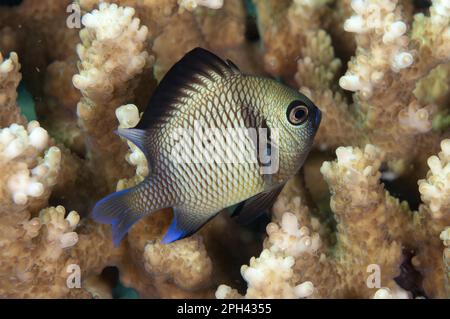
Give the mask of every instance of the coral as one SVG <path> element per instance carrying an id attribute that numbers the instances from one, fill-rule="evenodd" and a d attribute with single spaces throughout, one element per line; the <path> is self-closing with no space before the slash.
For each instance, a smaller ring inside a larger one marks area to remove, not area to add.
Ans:
<path id="1" fill-rule="evenodd" d="M 431 132 L 433 115 L 437 112 L 433 104 L 421 104 L 413 93 L 418 80 L 426 76 L 435 66 L 448 61 L 448 56 L 442 53 L 446 46 L 442 38 L 448 25 L 447 19 L 436 13 L 438 11 L 445 16 L 445 12 L 437 8 L 441 8 L 441 2 L 435 1 L 430 10 L 430 17 L 425 17 L 421 14 L 416 15 L 410 34 L 402 13 L 402 8 L 397 1 L 360 1 L 354 0 L 351 4 L 355 14 L 346 20 L 344 27 L 347 31 L 355 33 L 357 46 L 356 54 L 350 61 L 345 75 L 340 78 L 339 83 L 343 89 L 355 92 L 353 96 L 354 105 L 347 107 L 343 105 L 339 107 L 339 113 L 335 110 L 330 115 L 338 115 L 330 124 L 324 115 L 324 122 L 335 127 L 329 131 L 345 129 L 350 125 L 339 124 L 335 122 L 350 122 L 353 143 L 362 146 L 370 142 L 385 150 L 390 169 L 397 174 L 402 174 L 422 150 L 416 146 L 416 140 L 420 137 L 426 138 L 436 145 L 440 139 L 439 135 Z M 324 144 L 331 147 L 346 143 L 339 143 L 333 135 L 329 142 L 325 133 L 321 138 Z M 324 101 L 323 107 L 326 113 L 335 106 Z M 313 94 L 323 95 L 323 92 L 313 92 Z M 431 44 L 435 49 L 429 50 Z"/>
<path id="2" fill-rule="evenodd" d="M 294 259 L 291 257 L 278 256 L 269 250 L 264 250 L 258 258 L 254 258 L 250 260 L 250 265 L 241 267 L 241 272 L 248 285 L 247 292 L 245 298 L 304 298 L 312 296 L 314 291 L 314 286 L 309 282 L 305 282 L 295 286 L 292 282 L 293 272 L 292 268 L 295 263 Z M 234 293 L 226 286 L 219 286 L 215 296 L 221 300 L 228 297 L 235 297 Z"/>
<path id="3" fill-rule="evenodd" d="M 83 16 L 82 24 L 86 27 L 79 33 L 83 44 L 77 45 L 77 52 L 81 61 L 80 66 L 80 73 L 73 77 L 73 85 L 82 92 L 83 96 L 77 107 L 77 112 L 83 129 L 89 137 L 88 146 L 88 156 L 92 157 L 92 164 L 103 167 L 102 171 L 97 169 L 97 173 L 109 184 L 113 183 L 116 177 L 122 175 L 126 170 L 122 163 L 115 160 L 116 156 L 124 155 L 123 145 L 120 141 L 112 132 L 115 124 L 114 112 L 108 112 L 109 107 L 116 108 L 132 98 L 132 93 L 136 85 L 136 76 L 143 72 L 143 68 L 151 64 L 151 59 L 145 48 L 148 31 L 147 26 L 140 27 L 139 19 L 133 17 L 135 12 L 133 8 L 120 8 L 114 4 L 101 3 L 98 9 Z M 111 21 L 116 21 L 112 25 Z"/>
<path id="4" fill-rule="evenodd" d="M 135 184 L 137 184 L 137 181 L 142 181 L 149 173 L 147 160 L 145 156 L 141 150 L 135 145 L 131 142 L 127 141 L 130 151 L 126 156 L 126 159 L 128 163 L 136 167 L 136 173 L 133 179 L 136 180 Z M 124 105 L 116 109 L 115 113 L 117 118 L 119 122 L 119 128 L 131 128 L 135 127 L 138 123 L 140 119 L 139 111 L 136 105 L 130 104 L 128 105 Z M 122 185 L 122 183 L 127 183 L 124 179 L 119 182 L 119 189 L 127 188 Z"/>
<path id="5" fill-rule="evenodd" d="M 398 228 L 403 226 L 403 215 L 407 216 L 405 208 L 392 198 L 388 197 L 379 182 L 380 175 L 378 170 L 383 154 L 371 144 L 363 151 L 351 148 L 339 148 L 336 152 L 338 157 L 337 162 L 325 162 L 322 166 L 321 171 L 333 194 L 330 204 L 337 221 L 337 242 L 333 250 L 326 246 L 322 247 L 320 237 L 317 233 L 313 233 L 305 226 L 299 227 L 297 214 L 300 214 L 307 218 L 299 205 L 286 204 L 286 199 L 281 194 L 280 199 L 284 204 L 275 204 L 273 209 L 278 210 L 282 207 L 286 209 L 297 209 L 293 212 L 286 212 L 278 223 L 269 224 L 267 228 L 268 237 L 264 245 L 275 251 L 281 251 L 295 260 L 294 275 L 295 283 L 310 281 L 315 287 L 315 297 L 370 297 L 373 293 L 370 286 L 366 284 L 368 267 L 375 264 L 382 269 L 380 281 L 386 287 L 398 288 L 393 279 L 399 275 L 399 267 L 402 262 L 401 244 L 386 236 L 385 229 L 392 228 L 392 234 L 399 232 Z M 394 215 L 399 221 L 387 221 L 385 214 Z M 298 200 L 294 191 L 290 199 L 292 203 Z M 380 226 L 376 228 L 370 227 L 375 221 Z M 280 294 L 275 297 L 284 296 Z"/>
<path id="6" fill-rule="evenodd" d="M 0 259 L 0 275 L 1 281 L 0 294 L 5 297 L 20 297 L 24 298 L 49 297 L 59 298 L 70 294 L 70 288 L 67 277 L 72 271 L 72 264 L 82 269 L 80 275 L 91 272 L 92 267 L 98 267 L 97 262 L 104 262 L 105 253 L 94 260 L 77 258 L 77 250 L 81 247 L 86 251 L 86 243 L 96 238 L 90 234 L 89 239 L 74 231 L 80 221 L 80 216 L 74 211 L 67 214 L 63 206 L 43 208 L 48 205 L 48 199 L 61 171 L 61 150 L 52 145 L 46 130 L 41 127 L 37 121 L 32 121 L 25 127 L 14 123 L 0 130 L 0 160 L 1 164 L 0 219 L 1 224 L 0 237 L 1 254 Z"/>
<path id="7" fill-rule="evenodd" d="M 450 130 L 449 51 L 450 27 L 450 1 L 434 0 L 428 10 L 417 9 L 411 0 L 331 0 L 250 0 L 171 0 L 163 1 L 109 0 L 24 0 L 22 4 L 13 8 L 0 7 L 0 255 L 0 298 L 111 298 L 116 283 L 101 274 L 106 267 L 117 267 L 121 284 L 135 289 L 141 298 L 384 298 L 450 298 Z M 112 133 L 118 128 L 135 128 L 160 79 L 186 52 L 199 45 L 235 62 L 243 72 L 274 77 L 302 91 L 320 107 L 323 117 L 312 152 L 302 170 L 288 182 L 272 208 L 271 222 L 265 225 L 263 217 L 249 227 L 238 226 L 224 211 L 193 236 L 166 246 L 160 243 L 173 215 L 169 207 L 147 217 L 134 226 L 118 248 L 112 245 L 110 227 L 96 223 L 88 217 L 93 204 L 106 193 L 137 185 L 150 173 L 146 157 L 134 144 Z M 19 83 L 33 95 L 38 120 L 27 119 L 20 113 Z"/>
<path id="8" fill-rule="evenodd" d="M 205 248 L 202 242 L 201 238 L 195 236 L 185 240 L 176 242 L 170 245 L 163 245 L 159 243 L 149 243 L 145 246 L 144 259 L 144 264 L 146 271 L 157 276 L 164 276 L 169 280 L 173 280 L 176 285 L 184 289 L 189 290 L 195 289 L 199 287 L 204 286 L 210 281 L 210 277 L 212 273 L 212 263 L 208 256 Z"/>
<path id="9" fill-rule="evenodd" d="M 20 114 L 19 110 L 16 103 L 17 97 L 17 88 L 20 81 L 21 80 L 20 67 L 17 54 L 13 52 L 6 61 L 0 53 L 0 125 L 3 127 L 14 123 L 21 124 L 24 120 Z"/>
<path id="10" fill-rule="evenodd" d="M 388 288 L 381 288 L 373 295 L 372 299 L 409 299 L 410 297 L 407 292 L 399 288 L 390 289 Z"/>
<path id="11" fill-rule="evenodd" d="M 72 281 L 69 275 L 79 269 L 81 278 L 92 271 L 97 272 L 101 270 L 101 265 L 107 262 L 108 254 L 103 254 L 95 259 L 84 258 L 84 254 L 79 252 L 90 248 L 85 244 L 95 239 L 94 235 L 87 237 L 74 231 L 81 219 L 74 210 L 67 215 L 63 206 L 45 208 L 40 212 L 39 217 L 30 218 L 30 213 L 26 210 L 1 215 L 2 227 L 1 243 L 2 247 L 0 270 L 1 285 L 0 292 L 3 297 L 28 298 L 60 298 L 70 295 L 72 288 L 81 288 L 81 286 L 71 286 Z M 76 285 L 76 277 L 72 283 Z M 91 296 L 88 292 L 85 297 Z"/>
<path id="12" fill-rule="evenodd" d="M 307 47 L 306 42 L 315 37 L 321 32 L 320 25 L 327 10 L 326 4 L 331 2 L 327 0 L 321 1 L 310 1 L 294 0 L 296 1 L 255 0 L 254 2 L 258 12 L 258 25 L 261 33 L 264 46 L 264 66 L 266 71 L 275 76 L 280 76 L 287 79 L 295 73 L 295 65 L 298 59 L 302 57 L 303 53 L 303 47 Z"/>
<path id="13" fill-rule="evenodd" d="M 223 0 L 179 0 L 178 3 L 181 9 L 182 8 L 192 11 L 198 7 L 196 6 L 204 6 L 213 9 L 220 9 L 223 5 Z"/>
<path id="14" fill-rule="evenodd" d="M 418 183 L 423 202 L 429 210 L 432 218 L 439 219 L 445 218 L 449 214 L 445 214 L 450 210 L 450 182 L 449 178 L 450 170 L 450 144 L 449 140 L 444 140 L 441 144 L 442 151 L 436 156 L 430 157 L 427 162 L 430 169 L 426 179 L 419 180 Z"/>
<path id="15" fill-rule="evenodd" d="M 38 122 L 32 120 L 26 128 L 17 124 L 13 124 L 9 127 L 0 129 L 0 158 L 2 174 L 1 193 L 4 199 L 1 210 L 6 212 L 13 209 L 13 206 L 36 205 L 35 201 L 46 200 L 51 192 L 51 188 L 56 182 L 56 176 L 60 168 L 61 152 L 57 147 L 49 147 L 49 138 L 47 133 L 44 129 L 40 127 Z"/>
<path id="16" fill-rule="evenodd" d="M 299 227 L 296 216 L 291 213 L 286 213 L 282 216 L 281 225 L 270 223 L 267 227 L 267 231 L 268 237 L 265 244 L 265 248 L 257 259 L 252 257 L 249 266 L 244 265 L 241 269 L 241 273 L 248 285 L 247 291 L 245 295 L 246 298 L 305 298 L 314 296 L 315 288 L 309 280 L 298 284 L 293 268 L 296 263 L 296 258 L 302 255 L 315 254 L 320 246 L 320 239 L 317 233 L 310 236 L 308 227 Z M 216 292 L 216 297 L 221 299 L 228 298 L 234 298 L 238 295 L 229 286 L 221 285 Z"/>
<path id="17" fill-rule="evenodd" d="M 442 241 L 443 241 L 446 248 L 444 250 L 443 257 L 446 275 L 445 279 L 446 281 L 446 285 L 447 295 L 450 291 L 450 247 L 449 249 L 450 243 L 449 244 L 450 236 L 450 228 L 446 228 L 441 234 L 440 237 Z"/>
<path id="18" fill-rule="evenodd" d="M 288 185 L 274 205 L 274 218 L 280 220 L 267 226 L 267 238 L 264 245 L 265 249 L 259 258 L 251 258 L 250 267 L 244 266 L 241 270 L 242 275 L 248 283 L 247 297 L 294 297 L 295 286 L 303 282 L 311 282 L 314 288 L 314 297 L 339 297 L 410 298 L 412 295 L 397 285 L 397 280 L 400 276 L 400 267 L 403 262 L 402 250 L 405 245 L 418 251 L 413 261 L 415 266 L 424 276 L 423 288 L 427 294 L 442 298 L 446 296 L 446 283 L 448 271 L 448 249 L 444 250 L 444 260 L 438 233 L 442 231 L 441 238 L 446 243 L 446 232 L 445 227 L 449 222 L 447 203 L 449 197 L 448 193 L 448 144 L 450 140 L 446 139 L 441 143 L 442 151 L 438 157 L 432 156 L 428 161 L 430 169 L 426 180 L 419 181 L 419 190 L 422 195 L 423 203 L 417 212 L 411 212 L 406 202 L 400 202 L 389 194 L 380 182 L 379 167 L 385 155 L 381 149 L 369 144 L 362 150 L 350 147 L 341 147 L 336 150 L 337 160 L 333 162 L 324 162 L 321 171 L 330 188 L 332 195 L 330 205 L 337 222 L 336 245 L 322 247 L 319 233 L 311 233 L 308 227 L 300 227 L 298 221 L 310 219 L 311 224 L 316 223 L 297 195 L 303 192 L 300 185 Z M 236 291 L 227 286 L 220 286 L 216 293 L 219 298 L 237 297 Z M 368 272 L 376 271 L 380 269 L 378 281 L 383 287 L 374 292 Z M 270 267 L 286 268 L 285 277 L 270 277 L 279 274 L 270 272 Z M 283 209 L 287 211 L 280 219 L 278 212 Z M 283 288 L 266 282 L 278 282 Z M 295 264 L 292 274 L 291 267 Z"/>
<path id="19" fill-rule="evenodd" d="M 425 274 L 423 282 L 424 288 L 441 296 L 445 296 L 445 288 L 442 286 L 445 281 L 445 260 L 442 264 L 442 243 L 439 239 L 440 234 L 446 229 L 450 223 L 450 208 L 449 204 L 450 192 L 450 140 L 446 139 L 441 142 L 441 152 L 436 156 L 431 156 L 427 162 L 430 169 L 427 174 L 426 178 L 418 181 L 419 189 L 423 203 L 419 208 L 417 219 L 422 231 L 423 247 L 413 259 L 414 264 L 417 269 Z M 431 270 L 433 266 L 435 269 Z"/>

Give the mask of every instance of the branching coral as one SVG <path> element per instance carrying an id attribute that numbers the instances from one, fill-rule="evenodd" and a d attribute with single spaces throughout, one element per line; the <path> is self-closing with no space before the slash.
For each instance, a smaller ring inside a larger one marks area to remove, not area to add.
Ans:
<path id="1" fill-rule="evenodd" d="M 20 69 L 20 65 L 18 61 L 18 57 L 16 53 L 11 53 L 11 55 L 6 61 L 0 53 L 0 125 L 3 127 L 15 123 L 24 123 L 16 103 L 17 97 L 16 91 L 21 78 Z"/>
<path id="2" fill-rule="evenodd" d="M 427 174 L 426 179 L 419 180 L 418 184 L 423 204 L 419 208 L 417 222 L 422 232 L 422 237 L 418 237 L 423 241 L 423 247 L 419 250 L 417 255 L 413 260 L 414 264 L 424 275 L 424 279 L 423 284 L 425 289 L 441 296 L 445 296 L 445 289 L 443 285 L 445 281 L 445 261 L 442 265 L 442 243 L 439 239 L 440 234 L 446 229 L 450 223 L 450 210 L 449 206 L 450 192 L 450 140 L 447 139 L 441 142 L 441 152 L 436 156 L 432 156 L 427 160 L 430 170 Z"/>
<path id="3" fill-rule="evenodd" d="M 406 34 L 407 26 L 402 20 L 400 8 L 394 1 L 375 2 L 351 1 L 356 14 L 345 22 L 345 30 L 357 33 L 358 50 L 356 55 L 349 65 L 349 69 L 339 82 L 342 88 L 357 92 L 354 98 L 365 121 L 365 126 L 371 142 L 381 146 L 387 151 L 389 159 L 398 160 L 402 152 L 410 155 L 413 148 L 415 135 L 428 132 L 431 128 L 430 115 L 431 110 L 417 105 L 417 101 L 413 95 L 414 81 L 408 80 L 412 83 L 408 86 L 406 77 L 399 72 L 412 66 L 414 59 L 413 55 L 409 48 L 409 38 Z M 430 69 L 416 69 L 417 76 L 424 76 Z M 400 169 L 400 163 L 396 163 L 393 169 Z M 403 139 L 400 148 L 396 139 Z M 406 143 L 405 137 L 410 135 L 410 142 Z M 392 87 L 392 85 L 401 83 L 401 87 Z M 390 126 L 390 130 L 380 130 L 381 127 L 386 128 Z M 402 96 L 400 103 L 397 97 Z M 386 121 L 394 123 L 387 125 Z M 388 92 L 392 92 L 392 98 Z M 389 90 L 385 89 L 390 86 Z"/>
<path id="4" fill-rule="evenodd" d="M 442 53 L 447 46 L 442 38 L 449 23 L 444 17 L 445 13 L 441 9 L 442 3 L 436 0 L 430 10 L 430 17 L 417 15 L 410 34 L 403 19 L 401 7 L 397 1 L 356 1 L 351 2 L 355 14 L 346 21 L 344 27 L 347 31 L 356 33 L 356 41 L 358 48 L 355 56 L 350 62 L 346 74 L 338 81 L 342 88 L 356 92 L 353 96 L 354 104 L 349 109 L 344 105 L 338 107 L 338 111 L 329 111 L 336 117 L 329 123 L 324 115 L 324 123 L 329 124 L 350 122 L 354 132 L 352 137 L 353 143 L 362 146 L 369 142 L 381 147 L 385 151 L 390 168 L 397 173 L 402 173 L 422 150 L 417 145 L 416 140 L 421 137 L 436 145 L 440 137 L 430 132 L 432 125 L 431 121 L 436 109 L 432 104 L 422 106 L 413 94 L 417 80 L 427 75 L 430 70 L 437 65 L 448 61 L 448 56 Z M 333 135 L 329 143 L 327 136 L 323 135 L 324 145 L 335 146 L 340 144 Z M 323 107 L 325 112 L 337 108 L 324 99 Z M 334 124 L 337 130 L 345 129 L 350 125 Z M 436 9 L 443 15 L 437 15 Z M 422 34 L 425 27 L 427 34 Z M 433 46 L 431 50 L 429 40 Z"/>
<path id="5" fill-rule="evenodd" d="M 131 151 L 126 155 L 126 159 L 128 163 L 136 167 L 136 173 L 131 182 L 134 185 L 143 180 L 147 176 L 149 172 L 148 167 L 148 163 L 146 158 L 142 151 L 135 145 L 131 141 L 126 141 Z M 131 104 L 127 105 L 124 105 L 116 109 L 115 113 L 117 118 L 119 122 L 119 128 L 132 128 L 136 126 L 140 120 L 139 111 L 136 105 Z M 118 184 L 118 188 L 121 189 L 128 188 L 124 185 L 131 186 L 127 180 L 120 180 Z"/>
<path id="6" fill-rule="evenodd" d="M 108 112 L 110 107 L 117 107 L 132 98 L 132 93 L 136 86 L 135 77 L 142 72 L 145 66 L 151 64 L 151 59 L 145 48 L 148 31 L 147 27 L 140 27 L 140 20 L 134 17 L 134 8 L 119 8 L 116 4 L 109 5 L 103 2 L 97 10 L 83 16 L 82 22 L 85 27 L 80 34 L 83 44 L 76 48 L 81 61 L 80 68 L 80 74 L 74 76 L 73 81 L 75 87 L 81 90 L 83 98 L 78 105 L 77 110 L 83 128 L 89 136 L 88 146 L 88 156 L 91 156 L 93 165 L 104 168 L 97 173 L 109 184 L 119 175 L 127 171 L 121 162 L 116 161 L 116 157 L 124 154 L 123 145 L 112 133 L 115 119 L 114 112 Z"/>
<path id="7" fill-rule="evenodd" d="M 444 171 L 447 167 L 447 148 L 449 140 L 444 140 L 439 158 L 434 156 L 429 159 L 430 171 L 427 179 L 419 182 L 419 187 L 424 203 L 418 212 L 410 212 L 407 202 L 400 202 L 389 194 L 380 182 L 379 167 L 385 155 L 380 149 L 368 144 L 363 151 L 357 148 L 347 147 L 338 148 L 336 152 L 337 158 L 336 162 L 325 162 L 322 166 L 321 171 L 330 188 L 332 195 L 330 204 L 337 222 L 336 245 L 321 247 L 321 241 L 317 233 L 310 235 L 310 229 L 298 226 L 298 220 L 311 218 L 296 196 L 303 191 L 297 184 L 297 192 L 292 192 L 293 185 L 289 185 L 283 192 L 274 207 L 276 217 L 281 208 L 294 210 L 294 213 L 285 213 L 280 221 L 268 225 L 264 251 L 259 258 L 250 260 L 251 266 L 262 271 L 275 263 L 272 255 L 282 253 L 285 258 L 294 258 L 295 264 L 292 274 L 290 267 L 286 278 L 271 279 L 271 273 L 265 273 L 265 281 L 289 284 L 291 288 L 304 281 L 311 282 L 315 289 L 314 297 L 346 297 L 403 298 L 412 296 L 398 285 L 397 281 L 400 276 L 401 265 L 404 261 L 401 249 L 408 247 L 418 251 L 414 261 L 416 267 L 424 276 L 423 288 L 426 294 L 442 298 L 447 296 L 445 278 L 448 266 L 446 251 L 442 260 L 442 247 L 439 243 L 439 233 L 448 222 L 449 215 L 445 206 L 449 197 L 445 186 L 450 175 Z M 294 297 L 276 286 L 265 284 L 262 278 L 257 280 L 247 274 L 248 266 L 243 266 L 241 272 L 249 287 L 246 296 Z M 226 286 L 221 286 L 215 295 L 222 298 L 238 296 L 235 291 Z M 283 193 L 290 194 L 290 203 Z M 445 242 L 445 230 L 441 236 Z M 434 209 L 435 215 L 429 210 Z"/>
<path id="8" fill-rule="evenodd" d="M 205 248 L 200 237 L 195 236 L 169 245 L 163 245 L 159 243 L 149 243 L 145 246 L 144 259 L 145 267 L 148 272 L 157 276 L 164 276 L 173 280 L 176 285 L 187 290 L 190 290 L 207 285 L 209 283 L 212 270 L 212 265 Z"/>
<path id="9" fill-rule="evenodd" d="M 77 256 L 77 241 L 92 241 L 96 236 L 88 235 L 89 239 L 74 232 L 80 220 L 80 216 L 73 211 L 66 215 L 65 208 L 61 206 L 46 208 L 49 197 L 61 171 L 61 152 L 59 148 L 51 145 L 47 132 L 36 121 L 32 121 L 25 127 L 15 124 L 0 130 L 0 161 L 1 165 L 0 192 L 0 255 L 0 295 L 7 297 L 64 297 L 73 293 L 67 281 L 73 265 L 84 268 L 80 271 L 80 276 L 90 272 L 93 267 L 98 267 L 97 262 L 104 261 L 108 254 L 97 257 L 94 261 L 88 258 L 81 260 Z M 91 296 L 83 290 L 77 297 L 86 297 Z M 39 217 L 33 217 L 39 212 Z M 87 248 L 85 243 L 83 249 Z"/>
<path id="10" fill-rule="evenodd" d="M 198 7 L 196 6 L 204 6 L 213 9 L 220 9 L 223 5 L 223 0 L 179 0 L 178 2 L 181 8 L 183 8 L 191 11 Z"/>
<path id="11" fill-rule="evenodd" d="M 446 218 L 448 214 L 446 214 L 450 209 L 450 187 L 448 175 L 450 174 L 450 144 L 449 140 L 444 140 L 441 144 L 442 152 L 440 152 L 438 156 L 433 156 L 428 159 L 428 164 L 430 168 L 430 171 L 427 176 L 427 179 L 423 179 L 418 181 L 419 189 L 422 195 L 422 199 L 426 205 L 432 218 L 437 219 Z"/>
<path id="12" fill-rule="evenodd" d="M 270 223 L 267 227 L 268 237 L 265 244 L 266 247 L 258 258 L 251 258 L 249 266 L 244 265 L 241 269 L 241 274 L 249 286 L 245 298 L 302 298 L 313 297 L 315 290 L 313 284 L 308 281 L 301 283 L 295 283 L 298 279 L 295 275 L 293 269 L 296 263 L 296 259 L 303 255 L 315 254 L 320 246 L 320 239 L 317 233 L 310 236 L 310 230 L 306 227 L 299 227 L 296 216 L 291 213 L 285 213 L 282 218 L 280 227 L 275 223 Z M 220 286 L 216 293 L 216 297 L 221 298 L 235 298 L 239 294 L 227 286 Z"/>
<path id="13" fill-rule="evenodd" d="M 264 245 L 271 245 L 273 251 L 281 250 L 287 255 L 295 258 L 294 278 L 296 282 L 311 281 L 316 290 L 316 297 L 348 297 L 365 296 L 370 297 L 373 293 L 366 284 L 368 267 L 373 264 L 377 264 L 383 270 L 380 279 L 384 286 L 397 287 L 393 280 L 398 274 L 401 261 L 401 246 L 392 240 L 388 240 L 382 226 L 374 230 L 371 226 L 374 221 L 387 227 L 388 223 L 383 215 L 390 204 L 385 197 L 385 193 L 379 181 L 379 174 L 377 170 L 381 162 L 382 153 L 373 146 L 367 146 L 364 152 L 358 149 L 346 148 L 337 149 L 338 161 L 334 163 L 325 162 L 321 169 L 334 195 L 331 201 L 331 206 L 336 215 L 338 223 L 337 244 L 334 254 L 327 255 L 327 247 L 321 247 L 318 234 L 310 235 L 308 228 L 298 226 L 297 217 L 291 213 L 284 213 L 279 226 L 270 223 L 267 228 L 268 238 Z M 275 204 L 275 209 L 279 210 L 282 206 L 292 208 L 298 205 Z M 290 201 L 298 201 L 294 195 Z M 286 202 L 282 194 L 280 200 Z M 296 212 L 302 216 L 306 213 Z"/>
<path id="14" fill-rule="evenodd" d="M 48 198 L 52 187 L 56 181 L 56 176 L 59 170 L 61 156 L 60 151 L 57 147 L 48 148 L 49 137 L 46 131 L 40 127 L 38 122 L 34 121 L 29 123 L 27 129 L 17 124 L 13 124 L 9 127 L 0 130 L 0 159 L 2 169 L 1 180 L 2 192 L 6 200 L 9 194 L 11 205 L 17 205 L 21 206 L 26 205 L 31 198 L 38 200 L 41 198 Z M 8 210 L 12 207 L 7 204 L 7 200 L 2 206 L 2 210 Z M 45 150 L 45 156 L 41 155 Z"/>
<path id="15" fill-rule="evenodd" d="M 450 292 L 450 250 L 449 246 L 450 246 L 449 242 L 450 236 L 450 228 L 445 228 L 447 229 L 443 231 L 440 236 L 441 240 L 443 240 L 445 247 L 443 255 L 443 259 L 446 275 L 445 279 L 446 281 L 446 286 L 447 294 L 449 294 Z"/>
<path id="16" fill-rule="evenodd" d="M 264 66 L 266 71 L 275 76 L 280 76 L 289 81 L 295 71 L 295 66 L 298 59 L 304 56 L 304 49 L 307 41 L 314 41 L 317 36 L 323 38 L 323 33 L 321 37 L 321 23 L 326 13 L 328 12 L 326 4 L 332 2 L 327 0 L 315 1 L 309 1 L 297 0 L 293 1 L 255 0 L 254 2 L 258 12 L 258 23 L 264 46 Z M 317 41 L 318 44 L 323 41 Z"/>

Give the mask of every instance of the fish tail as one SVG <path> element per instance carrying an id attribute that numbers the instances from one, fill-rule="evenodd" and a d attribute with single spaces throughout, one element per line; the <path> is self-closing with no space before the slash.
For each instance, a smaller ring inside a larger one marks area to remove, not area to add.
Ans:
<path id="1" fill-rule="evenodd" d="M 115 246 L 118 246 L 123 238 L 131 227 L 140 219 L 145 215 L 136 210 L 133 206 L 133 192 L 137 191 L 136 187 L 128 189 L 122 190 L 109 195 L 98 202 L 95 206 L 92 212 L 93 219 L 98 222 L 112 225 L 113 242 Z"/>

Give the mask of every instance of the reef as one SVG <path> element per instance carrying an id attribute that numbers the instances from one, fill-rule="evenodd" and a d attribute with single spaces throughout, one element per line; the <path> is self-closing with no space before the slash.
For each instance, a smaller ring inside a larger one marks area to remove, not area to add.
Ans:
<path id="1" fill-rule="evenodd" d="M 450 298 L 450 0 L 433 0 L 427 8 L 402 0 L 252 0 L 144 0 L 77 0 L 26 0 L 14 7 L 0 6 L 0 298 L 113 298 L 118 282 L 137 291 L 140 298 Z M 193 236 L 168 245 L 160 242 L 173 217 L 170 208 L 152 215 L 137 223 L 118 247 L 113 247 L 110 227 L 96 223 L 88 216 L 95 202 L 108 193 L 136 185 L 149 173 L 145 155 L 134 145 L 112 133 L 119 127 L 135 127 L 159 81 L 174 63 L 194 47 L 204 47 L 234 62 L 243 72 L 274 77 L 308 95 L 322 111 L 323 119 L 311 154 L 301 171 L 286 185 L 272 209 L 271 217 L 263 216 L 251 226 L 240 226 L 224 211 Z M 36 118 L 25 117 L 19 96 L 25 87 L 33 98 Z"/>

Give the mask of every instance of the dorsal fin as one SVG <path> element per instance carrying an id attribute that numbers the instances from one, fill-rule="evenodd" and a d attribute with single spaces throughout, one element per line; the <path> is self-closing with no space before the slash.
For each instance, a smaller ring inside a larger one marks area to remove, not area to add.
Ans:
<path id="1" fill-rule="evenodd" d="M 241 73 L 240 69 L 234 64 L 231 60 L 227 59 L 226 62 L 233 71 L 238 74 L 239 73 Z"/>
<path id="2" fill-rule="evenodd" d="M 182 99 L 198 92 L 199 87 L 210 88 L 213 83 L 222 78 L 239 73 L 238 68 L 230 61 L 226 62 L 214 54 L 202 48 L 195 48 L 189 52 L 169 70 L 158 86 L 151 99 L 139 123 L 135 128 L 142 129 L 149 129 L 156 123 L 163 123 L 171 114 L 176 104 L 182 102 Z"/>

